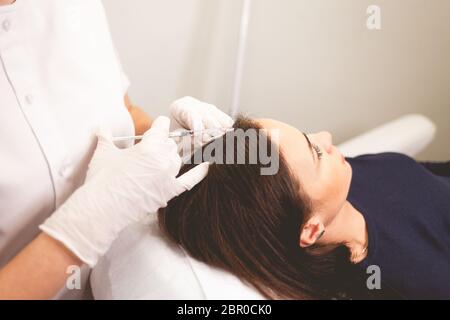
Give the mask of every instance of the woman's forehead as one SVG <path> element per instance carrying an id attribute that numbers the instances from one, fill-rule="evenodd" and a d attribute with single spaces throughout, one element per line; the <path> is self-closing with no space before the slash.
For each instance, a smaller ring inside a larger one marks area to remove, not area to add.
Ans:
<path id="1" fill-rule="evenodd" d="M 265 129 L 269 130 L 269 136 L 271 135 L 270 130 L 277 130 L 278 134 L 279 141 L 275 141 L 278 143 L 281 150 L 286 159 L 289 163 L 291 165 L 297 166 L 301 165 L 302 166 L 312 160 L 311 152 L 309 151 L 309 147 L 305 137 L 298 129 L 283 122 L 272 119 L 258 119 L 257 122 Z"/>

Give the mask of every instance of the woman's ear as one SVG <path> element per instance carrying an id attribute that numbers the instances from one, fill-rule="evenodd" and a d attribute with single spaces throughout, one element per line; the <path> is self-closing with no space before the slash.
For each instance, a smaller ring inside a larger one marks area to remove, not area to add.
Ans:
<path id="1" fill-rule="evenodd" d="M 317 217 L 312 216 L 301 228 L 299 243 L 300 247 L 305 248 L 310 246 L 314 244 L 318 241 L 325 231 L 325 227 L 321 220 Z"/>

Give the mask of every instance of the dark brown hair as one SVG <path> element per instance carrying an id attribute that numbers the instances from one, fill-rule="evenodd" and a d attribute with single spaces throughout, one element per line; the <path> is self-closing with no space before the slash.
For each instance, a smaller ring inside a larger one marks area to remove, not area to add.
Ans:
<path id="1" fill-rule="evenodd" d="M 339 248 L 325 255 L 318 256 L 309 254 L 299 246 L 300 231 L 302 224 L 308 217 L 311 211 L 310 202 L 285 160 L 280 152 L 279 157 L 279 171 L 276 175 L 266 176 L 260 174 L 261 164 L 211 164 L 207 177 L 191 190 L 170 201 L 165 209 L 161 209 L 158 214 L 160 226 L 164 232 L 171 240 L 180 245 L 193 257 L 208 264 L 230 271 L 259 290 L 266 298 L 297 299 L 354 297 L 359 294 L 360 290 L 355 290 L 354 281 L 348 281 L 352 272 L 348 257 L 348 251 L 344 248 Z M 236 122 L 233 128 L 246 129 L 261 129 L 255 121 L 240 117 Z M 244 140 L 245 153 L 254 152 L 247 140 Z M 182 167 L 181 174 L 193 168 L 195 164 L 187 164 Z M 225 134 L 225 138 L 229 139 L 234 132 Z M 235 153 L 240 148 L 236 143 Z M 222 156 L 226 158 L 226 147 Z"/>

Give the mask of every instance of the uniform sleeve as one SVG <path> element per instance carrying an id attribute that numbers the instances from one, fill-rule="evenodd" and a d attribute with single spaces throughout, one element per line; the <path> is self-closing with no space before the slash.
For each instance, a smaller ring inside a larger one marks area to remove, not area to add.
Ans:
<path id="1" fill-rule="evenodd" d="M 123 66 L 121 62 L 119 54 L 116 47 L 114 47 L 115 54 L 117 62 L 118 67 L 119 65 L 119 70 L 121 75 L 122 89 L 123 97 L 127 93 L 131 83 L 128 77 L 124 71 Z"/>

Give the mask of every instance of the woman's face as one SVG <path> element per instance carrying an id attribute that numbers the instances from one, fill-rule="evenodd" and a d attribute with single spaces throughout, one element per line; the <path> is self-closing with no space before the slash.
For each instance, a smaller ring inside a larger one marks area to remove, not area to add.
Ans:
<path id="1" fill-rule="evenodd" d="M 332 143 L 332 137 L 330 133 L 325 131 L 313 134 L 309 134 L 305 136 L 302 132 L 293 127 L 282 122 L 270 119 L 261 119 L 257 121 L 264 128 L 269 130 L 278 129 L 279 137 L 279 148 L 291 168 L 292 172 L 296 175 L 303 189 L 312 201 L 313 214 L 320 216 L 325 226 L 330 224 L 338 213 L 346 201 L 350 185 L 352 174 L 352 170 L 350 165 Z"/>

